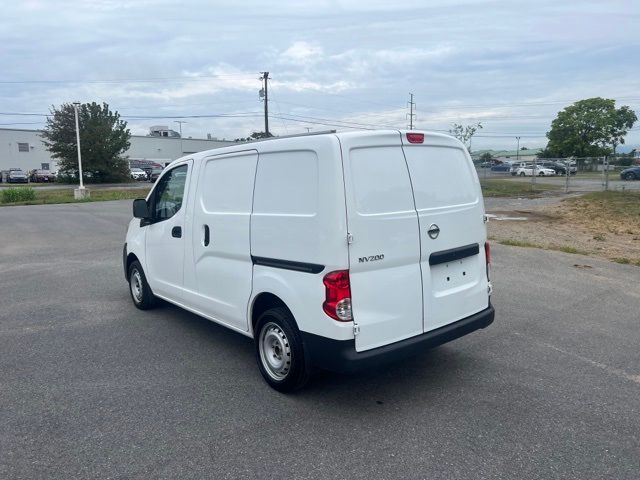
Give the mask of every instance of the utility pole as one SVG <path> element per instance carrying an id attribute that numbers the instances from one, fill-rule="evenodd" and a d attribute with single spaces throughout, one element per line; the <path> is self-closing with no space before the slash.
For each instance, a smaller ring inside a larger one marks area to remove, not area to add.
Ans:
<path id="1" fill-rule="evenodd" d="M 263 82 L 263 87 L 260 93 L 260 96 L 263 97 L 264 105 L 264 111 L 265 133 L 266 137 L 271 137 L 269 130 L 268 121 L 268 88 L 269 72 L 260 72 L 264 75 L 260 78 Z"/>
<path id="2" fill-rule="evenodd" d="M 79 188 L 74 190 L 74 199 L 81 199 L 89 196 L 89 192 L 85 188 L 83 182 L 83 176 L 81 156 L 80 134 L 79 131 L 79 118 L 78 109 L 80 105 L 80 102 L 75 102 L 73 103 L 75 118 L 76 137 L 77 145 L 78 162 L 79 184 Z"/>
<path id="3" fill-rule="evenodd" d="M 184 123 L 188 123 L 185 121 L 174 121 L 174 123 L 178 123 L 179 124 L 180 142 L 181 151 L 180 156 L 183 156 L 184 152 L 183 148 L 182 133 L 182 124 Z"/>
<path id="4" fill-rule="evenodd" d="M 410 130 L 413 130 L 414 124 L 414 119 L 416 115 L 414 111 L 415 104 L 413 100 L 414 96 L 413 93 L 410 93 L 410 99 L 408 103 L 408 104 L 410 108 L 410 113 L 407 115 L 409 119 L 409 124 L 408 126 Z"/>

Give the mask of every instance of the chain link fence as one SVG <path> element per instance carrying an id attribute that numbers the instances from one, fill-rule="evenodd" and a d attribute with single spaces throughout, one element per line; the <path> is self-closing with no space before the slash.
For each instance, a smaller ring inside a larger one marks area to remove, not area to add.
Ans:
<path id="1" fill-rule="evenodd" d="M 477 162 L 476 167 L 480 179 L 507 179 L 518 182 L 530 182 L 532 191 L 545 191 L 556 192 L 560 190 L 566 193 L 580 193 L 598 191 L 622 191 L 635 190 L 640 191 L 640 174 L 630 173 L 621 173 L 626 169 L 636 166 L 640 167 L 640 159 L 626 156 L 605 157 L 538 158 L 496 160 L 490 164 Z M 557 187 L 550 191 L 548 185 Z"/>

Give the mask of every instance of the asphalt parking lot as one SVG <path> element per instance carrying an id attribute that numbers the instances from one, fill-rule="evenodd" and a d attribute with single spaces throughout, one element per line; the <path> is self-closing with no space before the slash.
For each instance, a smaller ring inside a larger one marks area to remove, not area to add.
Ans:
<path id="1" fill-rule="evenodd" d="M 170 305 L 146 313 L 133 308 L 122 273 L 121 252 L 131 202 L 111 202 L 0 208 L 0 478 L 222 478 L 589 479 L 638 479 L 640 468 L 640 268 L 556 252 L 500 246 L 493 247 L 493 278 L 497 316 L 493 326 L 404 362 L 354 377 L 321 373 L 307 390 L 286 397 L 266 387 L 257 369 L 250 340 Z"/>

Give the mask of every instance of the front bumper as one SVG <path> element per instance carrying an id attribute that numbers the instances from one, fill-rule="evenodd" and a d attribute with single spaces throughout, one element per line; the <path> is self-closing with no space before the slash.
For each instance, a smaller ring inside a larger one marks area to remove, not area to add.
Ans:
<path id="1" fill-rule="evenodd" d="M 305 332 L 301 332 L 305 350 L 309 355 L 312 364 L 320 368 L 343 373 L 352 373 L 366 369 L 370 369 L 417 354 L 426 349 L 435 347 L 490 325 L 494 321 L 495 311 L 490 303 L 487 309 L 443 327 L 394 343 L 358 353 L 355 348 L 355 340 L 335 340 Z"/>

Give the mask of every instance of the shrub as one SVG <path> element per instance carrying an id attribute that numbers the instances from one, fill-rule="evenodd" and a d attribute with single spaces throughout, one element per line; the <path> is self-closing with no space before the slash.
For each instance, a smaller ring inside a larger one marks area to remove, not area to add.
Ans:
<path id="1" fill-rule="evenodd" d="M 20 187 L 18 188 L 7 188 L 2 191 L 2 203 L 11 203 L 35 200 L 36 197 L 34 188 L 28 187 Z"/>

